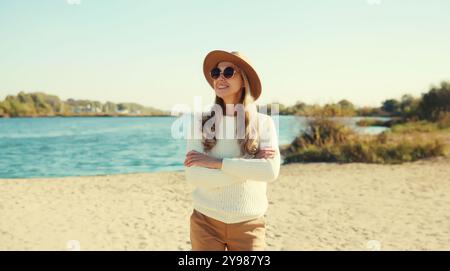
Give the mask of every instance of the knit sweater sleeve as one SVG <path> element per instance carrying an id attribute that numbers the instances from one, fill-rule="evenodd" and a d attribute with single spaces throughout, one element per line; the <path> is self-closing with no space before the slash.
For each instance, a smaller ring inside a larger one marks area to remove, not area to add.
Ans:
<path id="1" fill-rule="evenodd" d="M 213 169 L 202 167 L 194 166 L 189 167 L 185 167 L 185 175 L 187 182 L 197 187 L 213 189 L 211 188 L 217 188 L 229 185 L 240 182 L 244 182 L 246 180 L 240 176 L 230 175 L 219 169 Z M 186 153 L 193 150 L 203 153 L 203 148 L 201 140 L 194 137 L 192 133 L 187 138 L 187 146 Z M 191 123 L 191 128 L 193 131 L 193 127 Z"/>
<path id="2" fill-rule="evenodd" d="M 275 181 L 278 177 L 280 169 L 280 153 L 278 143 L 278 138 L 274 122 L 270 116 L 266 116 L 265 120 L 262 122 L 263 126 L 259 128 L 260 136 L 260 148 L 269 147 L 275 149 L 275 156 L 271 159 L 257 159 L 235 158 L 224 158 L 222 164 L 222 171 L 230 175 L 256 181 L 270 182 Z"/>

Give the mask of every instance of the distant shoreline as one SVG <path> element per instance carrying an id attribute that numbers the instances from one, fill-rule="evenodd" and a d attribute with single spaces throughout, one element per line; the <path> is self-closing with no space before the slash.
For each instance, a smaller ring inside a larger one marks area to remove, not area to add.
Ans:
<path id="1" fill-rule="evenodd" d="M 64 115 L 44 116 L 4 116 L 0 115 L 0 118 L 8 119 L 25 118 L 62 118 L 81 117 L 175 117 L 177 116 L 169 115 L 125 115 L 122 114 L 118 115 Z"/>
<path id="2" fill-rule="evenodd" d="M 77 117 L 179 117 L 175 115 L 133 115 L 119 114 L 115 115 L 107 114 L 102 114 L 100 115 L 59 115 L 37 116 L 8 116 L 0 115 L 0 119 L 3 118 L 5 119 L 10 118 L 55 118 L 60 117 L 64 118 Z M 332 116 L 332 118 L 392 118 L 391 116 L 375 115 L 371 116 Z M 278 116 L 286 116 L 307 117 L 312 117 L 310 116 L 301 115 L 289 114 L 278 114 Z"/>

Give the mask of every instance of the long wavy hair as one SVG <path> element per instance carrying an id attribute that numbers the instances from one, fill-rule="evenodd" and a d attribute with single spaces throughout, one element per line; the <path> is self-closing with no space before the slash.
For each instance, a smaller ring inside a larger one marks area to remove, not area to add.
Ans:
<path id="1" fill-rule="evenodd" d="M 254 103 L 254 99 L 251 94 L 250 87 L 246 74 L 241 69 L 240 73 L 242 77 L 244 85 L 241 90 L 241 95 L 238 103 L 243 105 L 245 114 L 245 127 L 244 138 L 238 138 L 238 142 L 240 146 L 241 156 L 252 158 L 259 150 L 258 118 L 256 107 Z M 217 141 L 215 133 L 215 121 L 210 129 L 213 134 L 208 134 L 208 129 L 204 128 L 206 123 L 215 116 L 214 105 L 210 112 L 205 115 L 202 115 L 202 142 L 204 151 L 208 152 L 216 145 Z M 226 112 L 226 108 L 224 100 L 216 95 L 215 100 L 215 106 L 219 105 L 225 115 Z"/>

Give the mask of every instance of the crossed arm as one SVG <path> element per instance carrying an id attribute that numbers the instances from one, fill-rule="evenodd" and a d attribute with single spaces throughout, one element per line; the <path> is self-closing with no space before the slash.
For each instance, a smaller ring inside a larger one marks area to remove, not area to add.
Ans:
<path id="1" fill-rule="evenodd" d="M 203 147 L 200 139 L 187 139 L 187 151 L 185 162 L 185 167 L 186 179 L 195 186 L 207 188 L 215 188 L 249 180 L 270 182 L 276 180 L 279 174 L 280 164 L 280 155 L 278 145 L 278 139 L 273 121 L 270 117 L 266 122 L 266 126 L 260 142 L 260 150 L 253 159 L 239 158 L 216 158 L 203 153 Z"/>

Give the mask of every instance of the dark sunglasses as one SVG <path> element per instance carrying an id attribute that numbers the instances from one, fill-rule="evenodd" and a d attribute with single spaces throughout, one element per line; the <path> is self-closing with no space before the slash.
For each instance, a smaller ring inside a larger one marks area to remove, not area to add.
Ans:
<path id="1" fill-rule="evenodd" d="M 236 72 L 236 70 L 232 67 L 226 67 L 223 71 L 223 72 L 218 68 L 216 67 L 211 70 L 210 74 L 213 79 L 218 79 L 222 73 L 226 79 L 229 79 L 233 77 Z"/>

